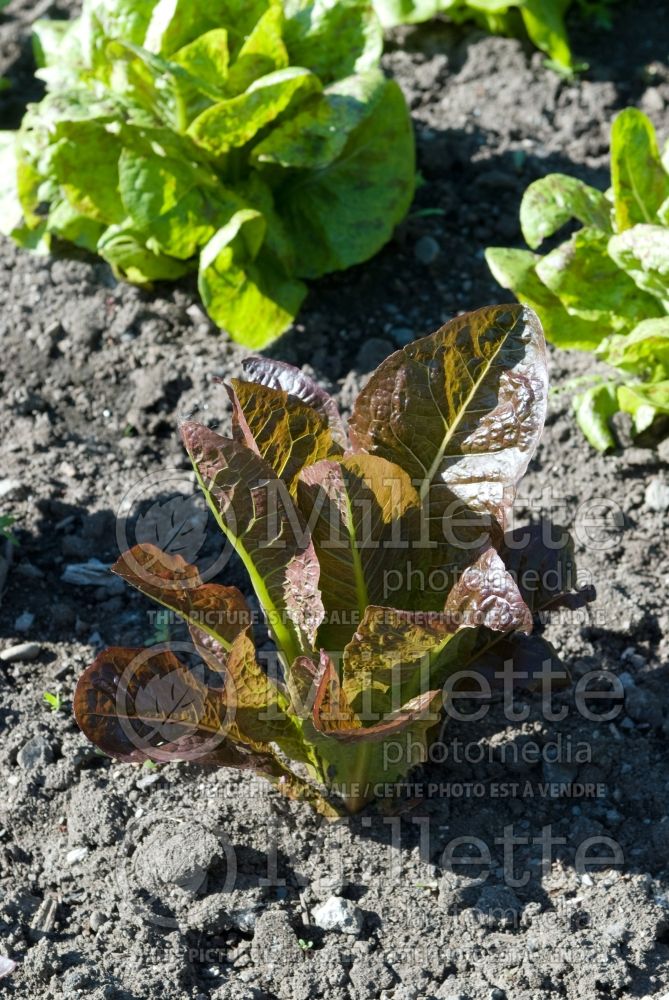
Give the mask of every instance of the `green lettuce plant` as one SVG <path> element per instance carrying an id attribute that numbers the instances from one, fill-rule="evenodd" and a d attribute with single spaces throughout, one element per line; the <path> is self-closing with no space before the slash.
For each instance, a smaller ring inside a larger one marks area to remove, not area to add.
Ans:
<path id="1" fill-rule="evenodd" d="M 0 200 L 0 228 L 25 248 L 45 252 L 65 242 L 101 255 L 120 277 L 136 283 L 171 280 L 196 271 L 200 293 L 211 319 L 248 347 L 261 348 L 288 328 L 306 296 L 306 280 L 365 261 L 385 244 L 411 204 L 414 186 L 414 142 L 408 109 L 398 85 L 380 71 L 381 26 L 365 0 L 222 0 L 84 0 L 82 16 L 73 22 L 43 21 L 35 24 L 35 50 L 47 93 L 41 102 L 29 107 L 19 132 L 0 134 L 5 190 Z"/>
<path id="2" fill-rule="evenodd" d="M 190 421 L 180 427 L 198 482 L 217 524 L 242 560 L 273 645 L 254 646 L 254 614 L 239 589 L 203 580 L 196 566 L 146 543 L 121 555 L 114 572 L 188 622 L 192 643 L 105 650 L 79 679 L 74 700 L 76 718 L 84 733 L 106 753 L 129 762 L 182 760 L 254 770 L 275 782 L 283 793 L 308 800 L 327 814 L 358 810 L 423 759 L 436 735 L 449 682 L 471 688 L 475 677 L 491 678 L 509 662 L 527 681 L 556 660 L 551 646 L 531 629 L 535 615 L 562 604 L 578 606 L 588 595 L 573 591 L 573 553 L 569 545 L 548 547 L 540 530 L 520 537 L 506 529 L 515 491 L 538 442 L 546 411 L 547 379 L 545 343 L 539 322 L 531 311 L 515 305 L 488 308 L 460 317 L 383 361 L 356 400 L 347 434 L 333 399 L 295 367 L 260 357 L 246 359 L 242 376 L 227 387 L 233 409 L 231 437 Z M 195 667 L 175 653 L 199 654 Z"/>
<path id="3" fill-rule="evenodd" d="M 588 379 L 593 383 L 575 399 L 576 419 L 591 444 L 603 451 L 616 445 L 610 419 L 620 411 L 631 414 L 635 434 L 663 424 L 669 408 L 669 145 L 661 157 L 652 123 L 639 109 L 627 108 L 614 119 L 611 136 L 611 190 L 605 194 L 568 175 L 551 174 L 531 184 L 521 202 L 520 219 L 524 238 L 533 251 L 573 219 L 583 226 L 545 256 L 519 249 L 489 248 L 485 256 L 496 280 L 539 314 L 548 339 L 559 347 L 594 351 L 596 358 L 612 367 Z"/>
<path id="4" fill-rule="evenodd" d="M 455 22 L 474 21 L 489 32 L 512 36 L 524 32 L 535 46 L 547 54 L 556 69 L 569 73 L 580 67 L 573 59 L 564 17 L 574 0 L 373 0 L 374 6 L 385 28 L 405 23 L 418 23 L 443 13 Z M 610 7 L 615 0 L 576 0 L 576 4 L 586 16 L 591 17 L 602 27 L 610 27 Z"/>

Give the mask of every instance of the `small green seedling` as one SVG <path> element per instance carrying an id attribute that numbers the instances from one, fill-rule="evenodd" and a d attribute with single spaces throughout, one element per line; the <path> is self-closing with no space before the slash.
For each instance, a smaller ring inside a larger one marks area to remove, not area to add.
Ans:
<path id="1" fill-rule="evenodd" d="M 62 706 L 62 701 L 60 693 L 53 693 L 46 691 L 43 694 L 43 700 L 49 707 L 51 711 L 55 713 L 60 711 Z"/>

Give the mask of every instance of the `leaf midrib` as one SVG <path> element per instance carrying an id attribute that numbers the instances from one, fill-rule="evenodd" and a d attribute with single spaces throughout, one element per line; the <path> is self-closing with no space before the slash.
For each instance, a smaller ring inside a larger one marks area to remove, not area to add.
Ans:
<path id="1" fill-rule="evenodd" d="M 435 476 L 442 463 L 447 448 L 451 441 L 456 430 L 460 424 L 472 401 L 499 354 L 516 327 L 516 323 L 501 339 L 498 346 L 484 366 L 480 376 L 475 382 L 472 378 L 472 388 L 469 393 L 455 420 L 447 430 L 443 438 L 442 442 L 421 486 L 419 499 L 424 500 L 432 485 Z M 445 425 L 446 421 L 435 400 L 435 403 Z"/>

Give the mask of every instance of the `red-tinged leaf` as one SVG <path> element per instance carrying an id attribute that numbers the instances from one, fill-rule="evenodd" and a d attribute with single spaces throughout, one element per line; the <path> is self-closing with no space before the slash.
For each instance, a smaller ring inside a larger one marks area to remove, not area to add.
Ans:
<path id="1" fill-rule="evenodd" d="M 432 675 L 436 664 L 456 657 L 461 639 L 454 640 L 456 628 L 443 613 L 423 613 L 370 605 L 366 610 L 362 621 L 344 652 L 343 664 L 344 688 L 349 699 L 363 714 L 389 710 L 404 702 L 407 685 L 413 685 L 412 693 L 432 687 Z M 358 700 L 362 694 L 364 706 L 360 706 Z"/>
<path id="2" fill-rule="evenodd" d="M 202 582 L 197 566 L 187 563 L 181 556 L 166 553 L 151 544 L 142 543 L 123 553 L 112 568 L 114 572 L 140 591 L 181 616 L 191 624 L 205 632 L 228 648 L 237 634 L 250 624 L 250 610 L 241 592 L 237 588 Z"/>
<path id="3" fill-rule="evenodd" d="M 534 614 L 563 607 L 574 611 L 595 599 L 596 593 L 593 585 L 579 586 L 573 540 L 567 530 L 545 519 L 506 533 L 500 554 L 508 570 L 512 573 L 527 604 Z"/>
<path id="4" fill-rule="evenodd" d="M 311 658 L 306 656 L 301 656 L 294 661 L 287 673 L 286 682 L 290 697 L 292 710 L 295 715 L 304 720 L 310 717 L 312 712 L 316 694 L 319 669 Z"/>
<path id="5" fill-rule="evenodd" d="M 524 600 L 513 577 L 498 554 L 492 547 L 479 556 L 475 563 L 464 571 L 448 596 L 444 610 L 450 621 L 457 625 L 473 628 L 483 627 L 499 632 L 518 630 L 528 633 L 532 631 L 532 614 Z"/>
<path id="6" fill-rule="evenodd" d="M 341 731 L 348 731 L 360 728 L 361 723 L 349 705 L 347 697 L 340 684 L 338 674 L 330 658 L 325 652 L 321 651 L 318 677 L 316 683 L 316 690 L 312 714 L 313 723 L 318 732 L 330 734 Z"/>
<path id="7" fill-rule="evenodd" d="M 409 509 L 418 507 L 418 497 L 406 473 L 397 466 L 377 456 L 355 454 L 336 461 L 322 461 L 302 471 L 298 485 L 298 503 L 311 532 L 320 568 L 319 584 L 325 609 L 325 620 L 318 634 L 318 643 L 333 653 L 341 653 L 363 616 L 368 605 L 382 603 L 385 597 L 385 582 L 389 571 L 396 571 L 399 552 L 404 554 L 399 536 L 400 521 Z"/>
<path id="8" fill-rule="evenodd" d="M 298 475 L 303 468 L 323 459 L 342 454 L 342 449 L 335 442 L 325 418 L 317 411 L 282 390 L 233 379 L 228 391 L 233 407 L 233 436 L 265 459 L 272 468 L 276 476 L 285 482 L 290 492 L 294 492 Z"/>
<path id="9" fill-rule="evenodd" d="M 77 722 L 88 739 L 109 755 L 127 762 L 186 760 L 268 771 L 273 767 L 271 753 L 263 753 L 232 741 L 230 737 L 232 726 L 223 690 L 210 690 L 168 650 L 153 648 L 128 649 L 113 647 L 100 654 L 80 677 L 74 695 L 74 711 Z"/>
<path id="10" fill-rule="evenodd" d="M 353 448 L 382 456 L 400 465 L 419 485 L 423 500 L 437 483 L 445 487 L 470 510 L 488 515 L 502 523 L 514 496 L 516 486 L 536 448 L 545 419 L 547 388 L 546 348 L 540 323 L 534 313 L 523 306 L 511 305 L 485 308 L 452 320 L 436 332 L 395 353 L 379 366 L 357 399 L 349 427 Z"/>
<path id="11" fill-rule="evenodd" d="M 371 726 L 365 727 L 330 729 L 328 736 L 344 744 L 377 743 L 398 735 L 419 723 L 431 726 L 438 720 L 438 710 L 441 705 L 441 690 L 430 690 L 410 700 L 399 709 Z"/>
<path id="12" fill-rule="evenodd" d="M 286 392 L 292 397 L 312 408 L 324 418 L 329 427 L 335 442 L 343 447 L 347 447 L 347 437 L 336 403 L 332 397 L 307 375 L 299 369 L 286 363 L 260 356 L 247 357 L 242 363 L 245 378 L 250 382 Z"/>
<path id="13" fill-rule="evenodd" d="M 261 457 L 240 443 L 223 437 L 200 424 L 188 422 L 181 427 L 182 435 L 207 500 L 221 528 L 230 540 L 243 562 L 286 664 L 313 648 L 316 631 L 322 620 L 324 611 L 317 583 L 318 565 L 311 540 L 285 486 Z"/>

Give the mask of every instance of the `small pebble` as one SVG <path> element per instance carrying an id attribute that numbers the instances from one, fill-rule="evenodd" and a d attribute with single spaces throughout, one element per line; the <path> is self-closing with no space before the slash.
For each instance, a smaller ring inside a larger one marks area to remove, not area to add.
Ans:
<path id="1" fill-rule="evenodd" d="M 428 266 L 435 262 L 441 252 L 441 248 L 438 242 L 432 237 L 426 235 L 418 239 L 414 248 L 414 255 L 418 262 L 426 266 Z"/>
<path id="2" fill-rule="evenodd" d="M 54 757 L 52 747 L 42 735 L 36 734 L 27 741 L 17 753 L 17 765 L 24 770 L 29 771 L 40 769 L 52 762 Z"/>
<path id="3" fill-rule="evenodd" d="M 4 956 L 0 955 L 0 979 L 8 976 L 12 974 L 16 968 L 16 962 Z"/>
<path id="4" fill-rule="evenodd" d="M 6 663 L 23 662 L 34 660 L 39 654 L 41 649 L 37 643 L 31 642 L 19 644 L 9 647 L 0 653 L 0 659 Z"/>
<path id="5" fill-rule="evenodd" d="M 92 931 L 97 932 L 108 920 L 107 915 L 98 909 L 91 912 L 89 919 L 89 924 Z"/>
<path id="6" fill-rule="evenodd" d="M 79 863 L 85 859 L 88 853 L 88 847 L 80 847 L 69 850 L 65 858 L 67 866 L 71 866 Z"/>
<path id="7" fill-rule="evenodd" d="M 14 625 L 15 632 L 27 632 L 33 625 L 35 618 L 34 614 L 25 611 L 16 618 Z"/>
<path id="8" fill-rule="evenodd" d="M 353 936 L 358 936 L 362 930 L 363 922 L 363 915 L 359 908 L 349 900 L 336 896 L 332 896 L 314 909 L 312 914 L 315 925 L 324 930 L 337 930 Z"/>
<path id="9" fill-rule="evenodd" d="M 396 344 L 403 347 L 410 343 L 414 340 L 414 331 L 407 327 L 396 327 L 391 329 L 390 334 Z"/>
<path id="10" fill-rule="evenodd" d="M 666 511 L 669 507 L 669 481 L 664 477 L 656 477 L 651 479 L 645 491 L 645 504 L 650 510 L 658 512 Z"/>

